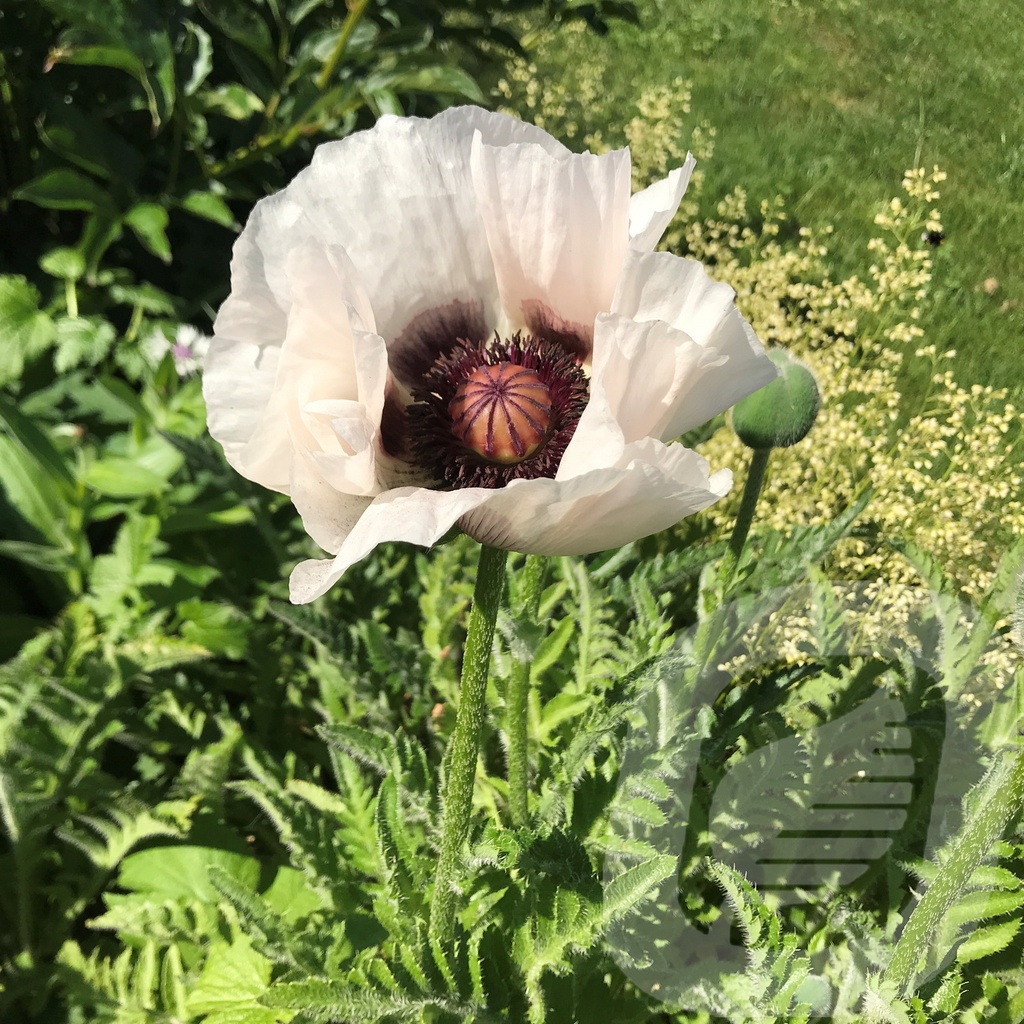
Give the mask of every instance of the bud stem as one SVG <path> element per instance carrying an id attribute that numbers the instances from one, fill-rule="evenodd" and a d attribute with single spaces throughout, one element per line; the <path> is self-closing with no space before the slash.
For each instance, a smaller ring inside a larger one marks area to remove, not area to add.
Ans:
<path id="1" fill-rule="evenodd" d="M 746 479 L 742 499 L 729 544 L 729 549 L 723 560 L 721 575 L 723 591 L 728 590 L 736 570 L 747 539 L 766 474 L 771 448 L 752 450 L 752 458 Z"/>
<path id="2" fill-rule="evenodd" d="M 482 545 L 463 659 L 459 705 L 454 733 L 447 756 L 447 771 L 442 803 L 442 834 L 430 913 L 430 927 L 435 936 L 442 941 L 450 940 L 454 930 L 456 893 L 453 885 L 460 856 L 469 833 L 480 738 L 486 718 L 486 693 L 495 624 L 505 584 L 506 551 Z"/>

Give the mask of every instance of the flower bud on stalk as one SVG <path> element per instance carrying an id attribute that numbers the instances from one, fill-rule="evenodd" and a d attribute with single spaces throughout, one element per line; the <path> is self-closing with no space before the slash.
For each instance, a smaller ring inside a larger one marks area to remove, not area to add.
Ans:
<path id="1" fill-rule="evenodd" d="M 810 369 L 783 349 L 776 349 L 767 353 L 781 374 L 773 381 L 737 403 L 732 412 L 732 423 L 735 433 L 746 446 L 758 451 L 794 445 L 805 437 L 815 423 L 820 407 L 820 394 L 814 377 Z"/>
<path id="2" fill-rule="evenodd" d="M 820 395 L 814 376 L 807 366 L 782 349 L 775 349 L 767 354 L 780 372 L 777 378 L 737 403 L 732 409 L 732 426 L 739 439 L 753 451 L 742 498 L 730 540 L 729 549 L 720 571 L 725 588 L 730 586 L 742 556 L 766 474 L 772 448 L 790 447 L 804 438 L 815 423 L 820 407 Z"/>

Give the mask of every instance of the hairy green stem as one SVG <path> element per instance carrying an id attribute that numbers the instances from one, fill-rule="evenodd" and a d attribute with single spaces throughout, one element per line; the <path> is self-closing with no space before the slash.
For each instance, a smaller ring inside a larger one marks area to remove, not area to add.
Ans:
<path id="1" fill-rule="evenodd" d="M 897 943 L 891 960 L 884 973 L 884 980 L 894 983 L 902 996 L 909 993 L 920 962 L 947 911 L 965 891 L 975 870 L 1024 804 L 1024 751 L 1023 749 L 992 795 L 960 832 L 951 855 L 912 913 Z"/>
<path id="2" fill-rule="evenodd" d="M 694 640 L 694 655 L 702 670 L 708 663 L 720 639 L 721 622 L 718 612 L 725 605 L 750 529 L 766 474 L 771 449 L 754 449 L 749 467 L 740 506 L 728 546 L 719 568 L 717 587 L 702 593 L 699 615 L 700 622 Z"/>
<path id="3" fill-rule="evenodd" d="M 450 939 L 454 928 L 456 895 L 453 886 L 458 861 L 469 833 L 480 736 L 485 722 L 486 691 L 496 617 L 505 586 L 506 551 L 482 546 L 462 668 L 459 708 L 448 757 L 447 776 L 442 800 L 443 808 L 441 843 L 430 913 L 431 931 L 441 940 Z"/>
<path id="4" fill-rule="evenodd" d="M 352 35 L 368 4 L 368 0 L 352 0 L 348 13 L 342 25 L 334 48 L 322 68 L 316 84 L 319 91 L 324 92 Z"/>
<path id="5" fill-rule="evenodd" d="M 528 737 L 528 703 L 532 660 L 524 650 L 513 663 L 507 698 L 507 756 L 510 818 L 513 826 L 524 826 L 528 820 L 528 792 L 529 770 Z M 518 623 L 524 632 L 535 625 L 539 607 L 544 573 L 544 560 L 541 556 L 529 555 L 520 573 L 520 606 L 517 612 Z"/>

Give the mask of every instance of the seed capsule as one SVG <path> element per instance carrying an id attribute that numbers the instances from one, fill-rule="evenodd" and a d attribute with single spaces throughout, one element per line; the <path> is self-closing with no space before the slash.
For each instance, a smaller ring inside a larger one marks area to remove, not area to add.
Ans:
<path id="1" fill-rule="evenodd" d="M 552 423 L 553 406 L 549 389 L 534 371 L 512 362 L 500 362 L 494 365 L 482 365 L 473 370 L 458 388 L 449 406 L 453 434 L 464 445 L 488 461 L 509 465 L 521 462 L 537 452 L 547 437 Z"/>

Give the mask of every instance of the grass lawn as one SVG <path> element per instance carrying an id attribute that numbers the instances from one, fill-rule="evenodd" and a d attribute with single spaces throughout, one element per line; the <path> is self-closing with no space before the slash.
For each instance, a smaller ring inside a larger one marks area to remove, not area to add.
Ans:
<path id="1" fill-rule="evenodd" d="M 642 0 L 644 27 L 616 26 L 609 38 L 572 40 L 607 69 L 607 88 L 618 96 L 635 96 L 638 81 L 659 82 L 682 76 L 693 81 L 693 117 L 708 119 L 718 129 L 714 158 L 705 164 L 707 209 L 739 184 L 755 199 L 782 194 L 791 218 L 813 227 L 831 223 L 836 229 L 830 245 L 838 273 L 865 267 L 873 206 L 899 193 L 904 168 L 939 164 L 948 174 L 939 204 L 948 238 L 937 251 L 934 300 L 925 311 L 927 339 L 959 353 L 953 367 L 959 382 L 1007 386 L 1018 400 L 1024 397 L 1024 19 L 1024 8 L 1005 0 L 758 0 Z M 991 295 L 981 287 L 987 278 L 999 282 Z"/>

